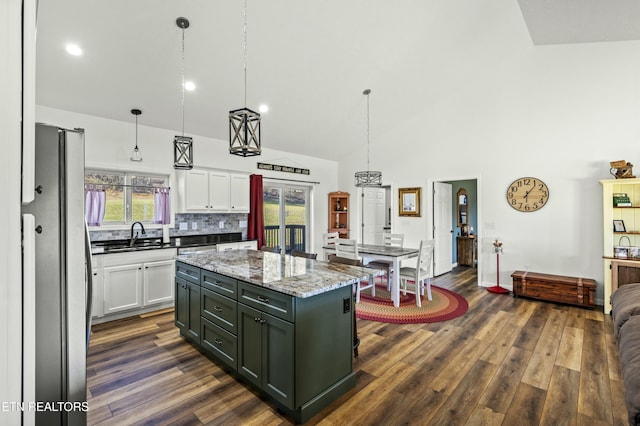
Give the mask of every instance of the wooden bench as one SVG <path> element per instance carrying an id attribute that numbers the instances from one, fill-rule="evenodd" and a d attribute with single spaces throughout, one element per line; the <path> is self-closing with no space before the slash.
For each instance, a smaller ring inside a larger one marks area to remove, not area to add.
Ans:
<path id="1" fill-rule="evenodd" d="M 595 294 L 596 282 L 592 279 L 563 276 L 524 271 L 515 271 L 511 276 L 513 280 L 513 291 L 514 297 L 521 296 L 547 301 L 576 305 L 592 309 L 595 305 Z"/>

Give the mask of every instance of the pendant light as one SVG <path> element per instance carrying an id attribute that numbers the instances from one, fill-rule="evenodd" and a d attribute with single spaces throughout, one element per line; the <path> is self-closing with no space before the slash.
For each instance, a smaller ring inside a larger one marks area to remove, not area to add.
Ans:
<path id="1" fill-rule="evenodd" d="M 131 112 L 135 117 L 135 147 L 132 151 L 129 159 L 133 162 L 142 162 L 143 159 L 138 147 L 138 116 L 142 113 L 140 109 L 132 109 Z"/>
<path id="2" fill-rule="evenodd" d="M 191 137 L 184 136 L 184 115 L 185 93 L 185 72 L 184 61 L 185 55 L 185 29 L 189 27 L 189 21 L 183 17 L 178 17 L 176 21 L 177 26 L 182 29 L 182 98 L 181 102 L 182 112 L 182 135 L 174 137 L 174 169 L 193 169 L 193 141 Z"/>
<path id="3" fill-rule="evenodd" d="M 366 89 L 363 93 L 367 98 L 367 170 L 358 172 L 355 173 L 355 187 L 380 187 L 382 184 L 382 177 L 380 171 L 371 171 L 369 168 L 370 135 L 370 113 L 369 98 L 371 91 L 370 89 Z"/>
<path id="4" fill-rule="evenodd" d="M 247 0 L 244 0 L 244 25 L 243 29 L 244 37 L 244 107 L 229 112 L 229 152 L 232 154 L 245 157 L 250 156 L 256 156 L 261 154 L 261 118 L 259 113 L 247 108 L 247 18 Z"/>

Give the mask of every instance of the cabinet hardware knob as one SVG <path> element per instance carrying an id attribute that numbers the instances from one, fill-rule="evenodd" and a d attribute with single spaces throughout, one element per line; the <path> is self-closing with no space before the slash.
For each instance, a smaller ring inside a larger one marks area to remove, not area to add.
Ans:
<path id="1" fill-rule="evenodd" d="M 260 324 L 265 324 L 267 321 L 264 319 L 260 318 Z"/>
<path id="2" fill-rule="evenodd" d="M 38 225 L 35 229 L 36 233 L 41 234 L 43 229 L 42 230 L 42 226 L 40 225 Z"/>
<path id="3" fill-rule="evenodd" d="M 223 343 L 221 339 L 217 338 L 215 338 L 214 341 L 217 345 L 222 345 Z"/>
<path id="4" fill-rule="evenodd" d="M 43 190 L 43 189 L 42 185 L 38 185 L 35 189 L 35 191 L 39 194 L 41 194 Z"/>
<path id="5" fill-rule="evenodd" d="M 263 296 L 259 296 L 257 297 L 260 302 L 266 303 L 270 303 L 270 302 L 269 298 L 261 297 Z"/>

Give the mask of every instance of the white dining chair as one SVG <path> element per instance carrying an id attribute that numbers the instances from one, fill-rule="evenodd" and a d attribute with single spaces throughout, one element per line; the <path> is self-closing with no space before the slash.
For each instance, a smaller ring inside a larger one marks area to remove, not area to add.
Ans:
<path id="1" fill-rule="evenodd" d="M 352 239 L 345 239 L 339 238 L 335 240 L 335 247 L 336 255 L 340 257 L 352 259 L 356 260 L 360 260 L 360 257 L 358 253 L 358 249 L 356 240 Z"/>
<path id="2" fill-rule="evenodd" d="M 339 233 L 337 232 L 331 232 L 327 233 L 323 233 L 323 247 L 330 247 L 328 248 L 323 249 L 325 254 L 325 259 L 328 259 L 328 255 L 330 252 L 335 250 L 335 241 L 340 238 L 339 237 Z"/>
<path id="3" fill-rule="evenodd" d="M 430 277 L 433 260 L 434 240 L 421 240 L 418 258 L 416 263 L 416 267 L 401 267 L 399 273 L 400 283 L 400 289 L 404 294 L 409 293 L 415 294 L 417 307 L 421 307 L 421 297 L 424 293 L 424 288 L 426 287 L 428 301 L 432 300 Z M 414 290 L 409 289 L 409 283 L 411 280 L 414 284 Z"/>
<path id="4" fill-rule="evenodd" d="M 376 260 L 369 262 L 366 266 L 376 269 L 385 270 L 387 279 L 387 291 L 390 291 L 391 285 L 391 273 L 395 271 L 393 271 L 393 261 L 387 260 Z M 392 247 L 397 247 L 402 248 L 404 240 L 404 234 L 400 234 L 384 233 L 382 236 L 382 245 Z"/>
<path id="5" fill-rule="evenodd" d="M 366 282 L 361 279 L 358 279 L 357 283 L 353 285 L 356 296 L 356 303 L 360 302 L 361 291 L 367 289 L 371 289 L 371 293 L 372 297 L 375 297 L 375 279 L 373 275 L 369 275 Z M 362 263 L 360 259 L 355 259 L 351 257 L 347 257 L 336 254 L 334 255 L 332 254 L 327 257 L 329 262 L 346 264 L 356 266 L 362 266 Z"/>

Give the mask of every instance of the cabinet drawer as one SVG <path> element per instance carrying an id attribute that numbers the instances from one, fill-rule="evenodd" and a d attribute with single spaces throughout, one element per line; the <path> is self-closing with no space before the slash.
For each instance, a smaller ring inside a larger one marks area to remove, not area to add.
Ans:
<path id="1" fill-rule="evenodd" d="M 234 334 L 237 334 L 237 303 L 236 301 L 223 296 L 204 287 L 201 287 L 201 316 L 214 323 L 228 331 Z"/>
<path id="2" fill-rule="evenodd" d="M 200 284 L 200 268 L 180 262 L 176 262 L 176 268 L 175 272 L 176 276 L 195 283 Z"/>
<path id="3" fill-rule="evenodd" d="M 232 299 L 237 300 L 237 282 L 235 279 L 212 272 L 204 270 L 201 271 L 201 285 L 203 287 L 223 295 Z"/>
<path id="4" fill-rule="evenodd" d="M 235 371 L 237 370 L 237 337 L 213 323 L 202 317 L 201 324 L 201 347 L 208 353 L 212 355 L 217 359 Z"/>
<path id="5" fill-rule="evenodd" d="M 287 295 L 239 281 L 238 284 L 238 300 L 243 303 L 287 321 L 293 322 L 294 318 L 294 304 L 292 296 Z"/>

